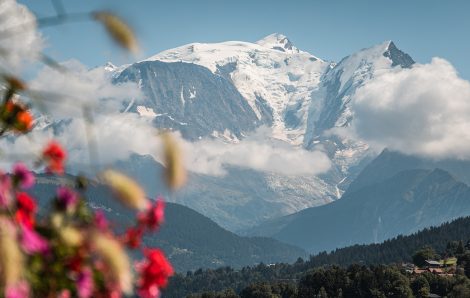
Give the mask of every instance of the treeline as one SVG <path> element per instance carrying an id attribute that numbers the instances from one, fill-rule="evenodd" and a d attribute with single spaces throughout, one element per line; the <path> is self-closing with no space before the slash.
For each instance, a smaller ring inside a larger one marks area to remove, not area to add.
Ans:
<path id="1" fill-rule="evenodd" d="M 212 291 L 196 294 L 190 294 L 185 297 L 191 298 L 306 298 L 319 297 L 323 298 L 332 297 L 404 297 L 470 297 L 470 280 L 465 275 L 441 276 L 427 272 L 417 276 L 411 276 L 403 271 L 398 267 L 393 265 L 366 266 L 352 265 L 347 268 L 335 266 L 310 270 L 303 275 L 297 283 L 282 281 L 260 282 L 251 284 L 243 289 L 238 293 L 231 288 L 219 291 Z M 431 293 L 438 296 L 430 296 Z"/>
<path id="2" fill-rule="evenodd" d="M 324 252 L 311 257 L 306 261 L 300 258 L 294 264 L 276 264 L 270 265 L 262 264 L 237 270 L 227 267 L 216 269 L 199 270 L 182 274 L 178 274 L 171 279 L 168 289 L 164 293 L 164 297 L 184 297 L 196 293 L 205 293 L 204 296 L 192 296 L 196 297 L 239 297 L 252 297 L 244 295 L 252 288 L 257 291 L 261 291 L 260 287 L 267 289 L 269 287 L 273 295 L 267 297 L 297 297 L 305 284 L 304 280 L 308 274 L 321 270 L 330 275 L 339 272 L 346 274 L 351 281 L 344 285 L 349 285 L 357 281 L 355 273 L 359 267 L 362 275 L 388 274 L 393 271 L 393 276 L 399 274 L 406 277 L 404 273 L 393 266 L 382 266 L 387 264 L 411 262 L 414 254 L 422 248 L 427 246 L 432 248 L 444 257 L 456 254 L 463 245 L 467 251 L 469 247 L 466 243 L 470 236 L 470 216 L 436 227 L 430 228 L 408 236 L 400 236 L 380 244 L 360 245 L 339 249 L 329 253 Z M 461 289 L 466 288 L 466 278 L 463 273 L 454 278 L 445 289 L 431 293 L 445 292 L 449 294 L 458 284 Z M 343 296 L 352 291 L 348 286 L 343 286 Z M 469 254 L 465 250 L 461 256 L 470 260 Z M 377 293 L 382 293 L 383 289 L 378 288 Z M 428 280 L 430 285 L 437 281 Z M 372 295 L 360 297 L 381 297 Z M 411 290 L 411 281 L 407 278 L 408 282 Z M 326 291 L 328 295 L 328 287 L 324 287 Z M 318 268 L 322 266 L 329 266 L 324 268 Z M 343 269 L 349 265 L 348 269 Z"/>
<path id="3" fill-rule="evenodd" d="M 344 266 L 355 264 L 363 264 L 367 265 L 380 264 L 387 264 L 401 262 L 411 262 L 413 253 L 417 250 L 425 246 L 431 246 L 435 251 L 444 252 L 448 243 L 457 240 L 457 241 L 470 239 L 470 217 L 463 217 L 437 227 L 427 228 L 412 235 L 395 237 L 379 244 L 357 245 L 338 249 L 329 253 L 323 252 L 311 257 L 307 264 L 311 267 L 315 267 L 324 265 L 333 264 Z"/>

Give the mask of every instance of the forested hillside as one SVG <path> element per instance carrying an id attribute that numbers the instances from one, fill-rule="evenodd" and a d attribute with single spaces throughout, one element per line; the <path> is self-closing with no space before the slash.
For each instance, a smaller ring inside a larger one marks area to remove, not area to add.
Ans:
<path id="1" fill-rule="evenodd" d="M 297 283 L 303 279 L 306 284 L 307 272 L 314 270 L 318 272 L 315 278 L 318 278 L 318 274 L 349 276 L 348 280 L 359 278 L 370 279 L 380 283 L 375 275 L 389 274 L 390 278 L 396 278 L 400 280 L 404 280 L 405 276 L 400 270 L 393 266 L 384 266 L 392 263 L 411 262 L 413 254 L 423 247 L 429 246 L 435 249 L 442 257 L 455 254 L 457 245 L 461 241 L 465 244 L 470 238 L 470 217 L 465 217 L 437 227 L 433 227 L 408 236 L 400 236 L 379 244 L 363 245 L 357 245 L 333 251 L 329 253 L 325 252 L 312 256 L 306 261 L 299 258 L 296 263 L 270 265 L 262 264 L 252 267 L 246 267 L 240 270 L 227 267 L 217 269 L 199 270 L 185 274 L 179 274 L 172 278 L 164 297 L 183 297 L 192 293 L 213 292 L 222 291 L 219 296 L 203 296 L 207 297 L 233 297 L 232 294 L 249 291 L 247 287 L 256 284 L 255 288 L 264 287 L 266 291 L 285 291 L 294 293 L 303 285 Z M 451 288 L 449 284 L 447 289 L 438 291 L 449 293 Z M 354 265 L 348 269 L 341 269 L 352 264 L 360 264 L 360 266 Z M 406 289 L 409 285 L 409 281 L 403 281 Z M 324 270 L 317 269 L 323 266 L 328 266 Z M 289 295 L 285 296 L 278 294 L 282 297 L 297 297 Z M 356 283 L 367 282 L 355 280 Z M 377 288 L 377 292 L 385 290 Z M 243 297 L 257 297 L 248 295 Z M 341 267 L 330 267 L 336 265 Z M 462 282 L 456 280 L 455 283 Z M 364 267 L 368 265 L 373 267 Z M 442 281 L 434 281 L 438 283 Z"/>
<path id="2" fill-rule="evenodd" d="M 299 248 L 265 237 L 242 237 L 224 229 L 208 218 L 189 208 L 175 203 L 166 203 L 166 216 L 165 223 L 158 232 L 144 237 L 144 242 L 151 247 L 161 247 L 168 256 L 176 270 L 182 272 L 199 268 L 216 268 L 222 266 L 232 266 L 237 268 L 262 262 L 268 263 L 281 262 L 294 262 L 299 256 L 306 257 L 306 252 Z M 106 214 L 115 230 L 122 231 L 131 224 L 136 215 L 134 211 L 130 210 L 123 206 L 112 197 L 104 186 L 96 182 L 89 181 L 86 191 L 87 202 L 94 210 L 103 210 Z M 76 177 L 67 175 L 63 177 L 59 177 L 47 175 L 38 175 L 37 184 L 31 191 L 41 204 L 40 213 L 44 213 L 50 206 L 50 202 L 55 193 L 53 188 L 60 183 L 73 184 Z"/>

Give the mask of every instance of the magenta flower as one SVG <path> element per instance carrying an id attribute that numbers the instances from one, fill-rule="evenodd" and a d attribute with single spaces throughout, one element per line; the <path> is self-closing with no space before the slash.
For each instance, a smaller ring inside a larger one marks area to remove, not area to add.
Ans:
<path id="1" fill-rule="evenodd" d="M 19 185 L 22 189 L 27 189 L 33 186 L 35 182 L 35 178 L 33 174 L 28 168 L 26 165 L 20 162 L 21 163 L 16 163 L 13 167 L 13 175 L 15 183 L 15 185 Z"/>
<path id="2" fill-rule="evenodd" d="M 40 235 L 34 230 L 24 225 L 21 225 L 21 246 L 24 251 L 28 254 L 42 253 L 43 255 L 49 251 L 49 245 L 46 239 Z"/>
<path id="3" fill-rule="evenodd" d="M 70 211 L 74 210 L 76 206 L 78 201 L 78 197 L 76 193 L 70 189 L 66 187 L 61 187 L 57 189 L 57 200 L 59 204 L 60 207 L 68 211 Z"/>
<path id="4" fill-rule="evenodd" d="M 16 284 L 12 286 L 8 286 L 5 291 L 5 298 L 20 298 L 29 297 L 30 291 L 29 285 L 26 281 L 21 281 Z"/>
<path id="5" fill-rule="evenodd" d="M 109 225 L 109 224 L 103 211 L 101 210 L 99 210 L 95 212 L 94 218 L 94 222 L 97 228 L 102 231 L 106 231 L 108 229 Z"/>
<path id="6" fill-rule="evenodd" d="M 77 279 L 76 284 L 78 295 L 79 298 L 87 298 L 91 297 L 94 289 L 93 278 L 91 269 L 87 267 L 86 267 L 84 268 L 83 268 L 79 275 Z"/>
<path id="7" fill-rule="evenodd" d="M 9 176 L 3 173 L 0 173 L 0 208 L 5 207 L 10 205 L 12 196 L 11 195 L 12 186 L 11 184 L 11 180 Z"/>

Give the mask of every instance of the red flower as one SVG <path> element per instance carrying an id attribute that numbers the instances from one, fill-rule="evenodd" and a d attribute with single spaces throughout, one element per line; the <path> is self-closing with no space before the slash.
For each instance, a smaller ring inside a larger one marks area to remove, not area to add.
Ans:
<path id="1" fill-rule="evenodd" d="M 145 251 L 146 260 L 141 264 L 139 269 L 141 277 L 140 275 L 138 292 L 139 296 L 147 298 L 159 297 L 159 289 L 165 287 L 168 282 L 168 278 L 174 274 L 174 270 L 162 251 L 158 249 L 150 249 Z"/>
<path id="2" fill-rule="evenodd" d="M 125 238 L 124 242 L 131 248 L 136 248 L 140 246 L 143 234 L 143 229 L 139 227 L 134 227 L 136 228 L 130 228 L 126 231 Z"/>
<path id="3" fill-rule="evenodd" d="M 148 210 L 140 214 L 139 213 L 138 219 L 140 224 L 143 225 L 152 230 L 154 230 L 160 227 L 160 226 L 164 221 L 164 214 L 165 202 L 160 198 L 158 198 L 155 203 L 155 204 L 149 206 Z"/>
<path id="4" fill-rule="evenodd" d="M 37 206 L 35 201 L 28 194 L 23 192 L 19 192 L 16 196 L 17 202 L 17 210 L 15 214 L 15 217 L 18 222 L 23 224 L 27 227 L 32 228 L 35 222 L 34 215 L 36 211 Z"/>
<path id="5" fill-rule="evenodd" d="M 26 132 L 32 129 L 33 117 L 31 113 L 29 111 L 25 110 L 26 111 L 22 111 L 18 112 L 16 119 L 15 128 L 17 131 L 22 132 Z"/>
<path id="6" fill-rule="evenodd" d="M 33 228 L 35 223 L 35 221 L 34 216 L 22 210 L 17 210 L 15 213 L 15 218 L 18 223 L 20 223 L 29 228 Z"/>
<path id="7" fill-rule="evenodd" d="M 24 133 L 32 129 L 33 117 L 32 115 L 23 104 L 15 102 L 10 100 L 1 108 L 1 117 L 6 126 L 17 132 Z"/>
<path id="8" fill-rule="evenodd" d="M 61 174 L 64 172 L 64 167 L 63 163 L 66 158 L 66 153 L 59 143 L 55 142 L 56 141 L 51 141 L 44 150 L 42 156 L 43 154 L 43 158 L 47 164 L 47 171 L 50 172 Z"/>
<path id="9" fill-rule="evenodd" d="M 83 262 L 83 258 L 81 254 L 78 254 L 74 256 L 68 261 L 67 266 L 71 271 L 75 272 L 79 272 L 81 269 Z"/>

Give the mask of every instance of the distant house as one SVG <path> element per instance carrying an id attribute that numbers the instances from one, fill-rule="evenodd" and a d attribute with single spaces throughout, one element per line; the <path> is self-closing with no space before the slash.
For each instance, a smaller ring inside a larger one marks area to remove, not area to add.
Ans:
<path id="1" fill-rule="evenodd" d="M 453 257 L 452 258 L 448 258 L 441 260 L 438 261 L 434 260 L 427 260 L 425 261 L 426 265 L 425 267 L 428 268 L 437 268 L 448 267 L 452 267 L 456 266 L 457 262 L 457 258 Z"/>
<path id="2" fill-rule="evenodd" d="M 416 267 L 416 269 L 415 267 L 412 271 L 413 274 L 421 274 L 425 272 L 428 272 L 428 269 L 420 269 Z"/>
<path id="3" fill-rule="evenodd" d="M 449 258 L 437 261 L 435 260 L 425 260 L 425 267 L 421 268 L 414 266 L 411 270 L 407 268 L 406 271 L 412 274 L 417 275 L 421 274 L 425 272 L 428 272 L 442 276 L 452 276 L 454 275 L 457 262 L 457 258 Z"/>
<path id="4" fill-rule="evenodd" d="M 439 275 L 444 274 L 446 273 L 443 268 L 428 268 L 427 270 L 432 273 L 438 274 Z"/>
<path id="5" fill-rule="evenodd" d="M 438 268 L 442 267 L 442 263 L 441 265 L 440 261 L 430 260 L 425 260 L 426 266 L 424 267 L 429 268 Z"/>

